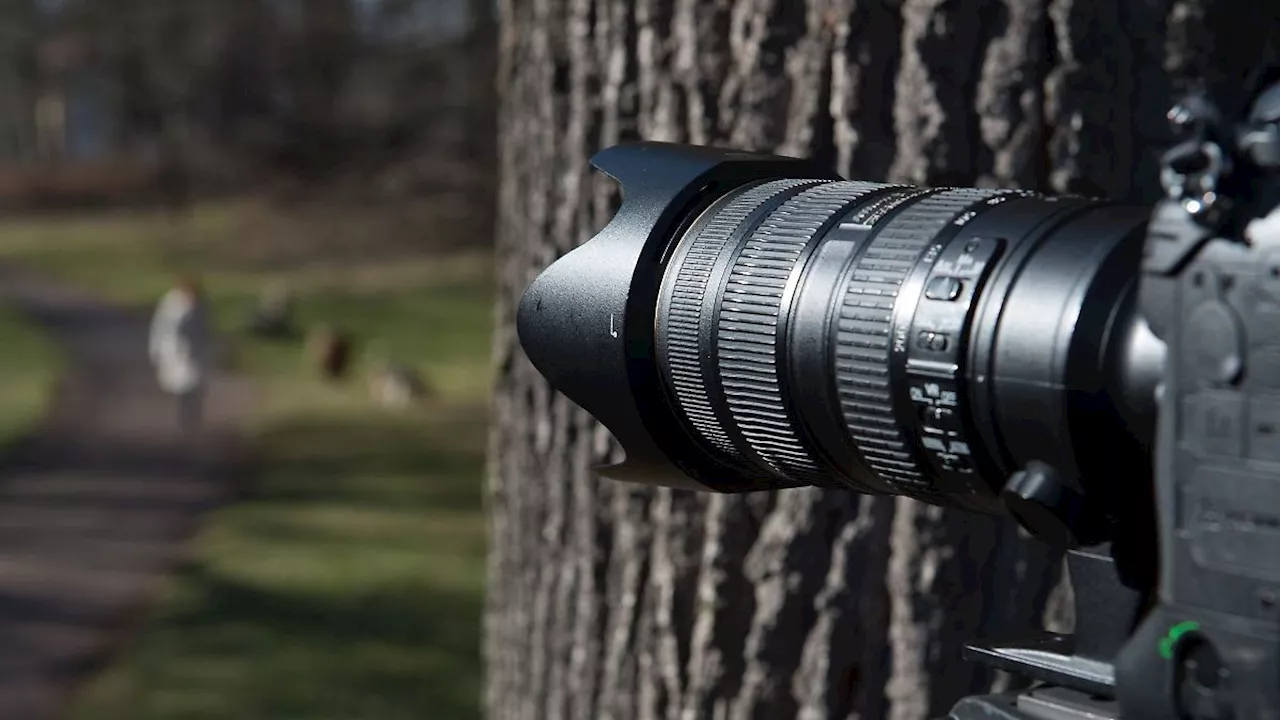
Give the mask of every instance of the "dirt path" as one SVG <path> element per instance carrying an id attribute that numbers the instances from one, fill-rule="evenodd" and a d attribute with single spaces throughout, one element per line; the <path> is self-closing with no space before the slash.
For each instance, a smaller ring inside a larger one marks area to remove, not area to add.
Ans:
<path id="1" fill-rule="evenodd" d="M 145 357 L 146 317 L 111 307 L 91 297 L 12 268 L 0 267 L 0 302 L 19 309 L 48 330 L 65 348 L 68 367 L 45 426 L 17 447 L 0 468 L 0 719 L 57 718 L 74 688 L 104 662 L 142 616 L 165 574 L 181 557 L 202 513 L 227 497 L 239 453 L 230 427 L 246 393 L 240 384 L 222 378 L 211 386 L 208 431 L 184 438 L 174 425 L 174 402 L 155 389 Z"/>

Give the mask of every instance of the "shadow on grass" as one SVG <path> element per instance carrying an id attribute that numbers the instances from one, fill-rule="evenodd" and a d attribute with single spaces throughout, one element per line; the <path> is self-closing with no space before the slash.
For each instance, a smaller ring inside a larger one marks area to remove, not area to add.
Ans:
<path id="1" fill-rule="evenodd" d="M 443 590 L 424 581 L 320 595 L 316 593 L 250 586 L 199 566 L 185 568 L 179 579 L 189 597 L 196 598 L 162 620 L 168 642 L 180 644 L 189 666 L 170 668 L 175 683 L 166 683 L 173 692 L 191 691 L 193 698 L 213 688 L 241 716 L 272 718 L 317 717 L 373 717 L 373 711 L 384 717 L 474 718 L 479 714 L 480 653 L 478 639 L 481 607 L 471 595 Z M 251 673 L 206 672 L 226 662 L 242 662 L 245 657 L 271 658 L 269 665 L 254 665 Z M 156 653 L 171 660 L 172 653 Z"/>
<path id="2" fill-rule="evenodd" d="M 434 417 L 419 415 L 370 414 L 357 423 L 347 419 L 309 418 L 275 426 L 258 435 L 259 446 L 271 449 L 270 478 L 251 491 L 254 503 L 319 501 L 402 510 L 406 509 L 481 511 L 486 419 L 480 409 L 467 409 Z"/>
<path id="3" fill-rule="evenodd" d="M 288 417 L 255 433 L 261 463 L 246 497 L 214 516 L 190 561 L 177 572 L 172 590 L 130 649 L 80 698 L 74 718 L 116 719 L 215 718 L 338 720 L 351 718 L 469 720 L 480 717 L 482 670 L 480 651 L 484 544 L 482 505 L 484 414 L 480 408 L 464 407 L 399 414 L 359 411 L 352 415 Z"/>
<path id="4" fill-rule="evenodd" d="M 267 459 L 254 490 L 226 521 L 236 534 L 230 545 L 214 550 L 215 562 L 189 565 L 179 576 L 180 595 L 160 621 L 165 633 L 181 650 L 157 652 L 158 657 L 183 657 L 193 668 L 169 685 L 176 693 L 189 686 L 192 696 L 218 696 L 235 715 L 266 718 L 427 717 L 446 719 L 478 717 L 481 688 L 480 631 L 482 600 L 475 588 L 453 586 L 453 564 L 482 564 L 482 554 L 468 537 L 441 547 L 441 513 L 481 518 L 484 418 L 477 410 L 427 415 L 364 414 L 357 418 L 296 418 L 266 429 L 256 438 Z M 220 672 L 237 676 L 230 686 L 210 694 Z M 220 667 L 211 686 L 199 668 Z"/>

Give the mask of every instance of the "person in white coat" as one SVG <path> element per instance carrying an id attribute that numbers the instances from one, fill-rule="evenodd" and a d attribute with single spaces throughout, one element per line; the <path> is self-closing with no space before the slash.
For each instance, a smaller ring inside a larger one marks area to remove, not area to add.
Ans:
<path id="1" fill-rule="evenodd" d="M 152 319 L 149 337 L 149 354 L 161 389 L 177 398 L 178 423 L 185 431 L 199 427 L 203 412 L 204 391 L 207 379 L 211 341 L 206 303 L 198 280 L 193 277 L 184 277 L 160 300 Z"/>

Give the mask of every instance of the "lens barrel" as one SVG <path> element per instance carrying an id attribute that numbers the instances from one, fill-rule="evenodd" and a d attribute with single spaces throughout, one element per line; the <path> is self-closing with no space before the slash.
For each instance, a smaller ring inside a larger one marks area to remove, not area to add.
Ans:
<path id="1" fill-rule="evenodd" d="M 897 495 L 988 512 L 1003 512 L 999 494 L 1010 474 L 1032 462 L 1049 464 L 1080 495 L 1115 472 L 1149 474 L 1149 429 L 1134 429 L 1154 408 L 1151 366 L 1164 360 L 1151 349 L 1134 310 L 1134 286 L 1146 212 L 1078 198 L 1048 198 L 1018 190 L 914 187 L 842 180 L 735 153 L 678 158 L 690 148 L 647 144 L 614 149 L 594 162 L 621 182 L 625 199 L 615 221 L 600 236 L 555 264 L 527 293 L 518 316 L 521 339 L 539 371 L 613 430 L 629 456 L 615 477 L 728 491 L 815 485 Z M 567 330 L 575 311 L 615 303 L 608 337 Z M 582 362 L 593 353 L 603 360 L 614 343 L 623 351 L 615 370 Z M 611 371 L 620 408 L 609 406 L 607 383 Z M 666 187 L 653 181 L 658 167 L 671 171 Z M 634 411 L 635 422 L 608 421 Z M 626 285 L 610 296 L 608 285 Z"/>

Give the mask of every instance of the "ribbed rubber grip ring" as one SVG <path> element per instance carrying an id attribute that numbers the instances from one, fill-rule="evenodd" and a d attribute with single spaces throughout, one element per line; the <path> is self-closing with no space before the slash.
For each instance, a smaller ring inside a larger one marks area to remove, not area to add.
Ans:
<path id="1" fill-rule="evenodd" d="M 929 244 L 936 240 L 939 232 L 970 206 L 995 195 L 1017 191 L 966 189 L 950 189 L 925 196 L 901 211 L 879 230 L 855 265 L 837 320 L 835 369 L 837 390 L 847 430 L 869 465 L 888 483 L 901 488 L 905 494 L 924 499 L 941 497 L 923 475 L 901 431 L 893 409 L 889 371 L 893 311 L 901 287 Z"/>
<path id="2" fill-rule="evenodd" d="M 883 189 L 885 185 L 849 181 L 829 183 L 808 189 L 783 203 L 756 228 L 735 259 L 720 303 L 716 353 L 721 384 L 735 427 L 754 454 L 781 475 L 798 481 L 818 477 L 818 464 L 806 449 L 783 400 L 778 357 L 778 331 L 786 287 L 811 240 L 836 214 L 868 193 Z"/>
<path id="3" fill-rule="evenodd" d="M 699 435 L 719 450 L 741 461 L 741 455 L 728 437 L 710 402 L 704 373 L 713 371 L 701 360 L 711 354 L 710 337 L 700 332 L 708 285 L 722 254 L 750 216 L 765 203 L 779 194 L 795 187 L 814 184 L 813 180 L 780 180 L 762 184 L 747 190 L 713 213 L 705 225 L 682 241 L 691 243 L 679 261 L 666 314 L 660 321 L 664 322 L 667 333 L 665 344 L 660 350 L 669 373 L 676 403 Z"/>

